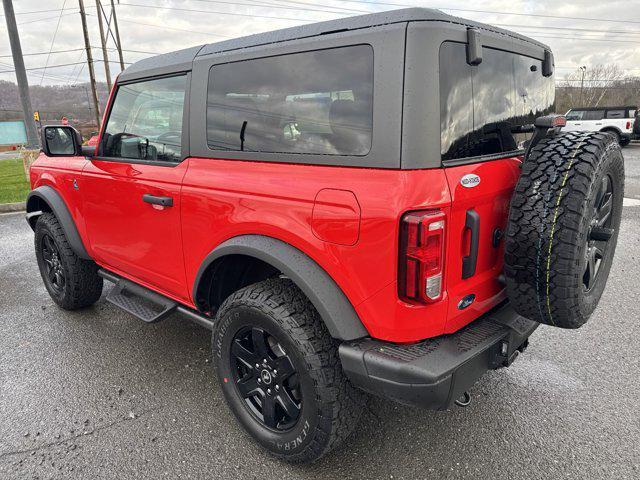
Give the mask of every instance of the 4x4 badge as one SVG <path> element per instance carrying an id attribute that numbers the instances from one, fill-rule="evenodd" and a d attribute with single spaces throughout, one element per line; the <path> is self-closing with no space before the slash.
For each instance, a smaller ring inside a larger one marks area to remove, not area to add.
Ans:
<path id="1" fill-rule="evenodd" d="M 466 174 L 461 178 L 460 182 L 463 187 L 470 188 L 477 186 L 480 182 L 481 180 L 479 176 L 475 174 Z"/>

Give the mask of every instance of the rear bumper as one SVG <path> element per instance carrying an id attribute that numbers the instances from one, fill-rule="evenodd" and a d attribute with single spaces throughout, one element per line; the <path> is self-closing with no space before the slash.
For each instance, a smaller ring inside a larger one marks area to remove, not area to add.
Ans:
<path id="1" fill-rule="evenodd" d="M 508 366 L 527 345 L 527 339 L 539 324 L 519 316 L 507 303 L 491 311 L 454 334 L 429 339 L 415 344 L 401 345 L 370 339 L 347 342 L 340 345 L 339 352 L 344 371 L 353 384 L 369 392 L 407 404 L 435 410 L 445 410 L 468 389 L 488 370 Z"/>

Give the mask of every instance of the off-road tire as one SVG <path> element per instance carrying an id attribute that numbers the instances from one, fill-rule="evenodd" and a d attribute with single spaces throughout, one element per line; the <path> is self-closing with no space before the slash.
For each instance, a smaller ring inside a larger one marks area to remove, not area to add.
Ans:
<path id="1" fill-rule="evenodd" d="M 76 310 L 92 305 L 100 298 L 103 287 L 103 280 L 98 274 L 98 267 L 93 261 L 79 258 L 72 249 L 59 222 L 53 213 L 46 212 L 38 218 L 35 228 L 35 248 L 38 266 L 45 286 L 54 302 L 66 310 Z M 65 280 L 62 288 L 56 290 L 47 274 L 47 267 L 44 255 L 43 241 L 46 236 L 51 239 L 57 250 L 58 263 Z"/>
<path id="2" fill-rule="evenodd" d="M 348 437 L 356 426 L 364 405 L 364 393 L 354 388 L 343 373 L 338 354 L 338 344 L 330 335 L 314 307 L 301 291 L 289 279 L 273 278 L 249 286 L 239 290 L 226 299 L 218 311 L 212 340 L 214 361 L 216 365 L 219 383 L 230 408 L 245 430 L 262 446 L 277 457 L 293 463 L 307 463 L 315 461 L 337 446 Z M 231 343 L 238 333 L 248 326 L 256 326 L 264 329 L 276 337 L 291 358 L 298 375 L 302 397 L 301 415 L 289 431 L 279 432 L 269 428 L 253 414 L 234 382 L 231 363 Z"/>
<path id="3" fill-rule="evenodd" d="M 624 182 L 624 164 L 620 147 L 613 136 L 600 132 L 571 132 L 544 139 L 534 147 L 525 161 L 511 203 L 505 242 L 505 274 L 508 297 L 515 310 L 524 317 L 550 325 L 565 328 L 578 328 L 586 322 L 596 307 L 604 289 L 614 254 L 621 218 Z M 607 207 L 603 200 L 606 195 L 605 181 L 610 183 L 611 214 L 603 224 L 607 230 L 598 229 L 594 219 L 596 214 L 604 219 Z M 610 235 L 605 243 L 592 238 Z M 603 253 L 598 264 L 598 250 Z"/>
<path id="4" fill-rule="evenodd" d="M 623 146 L 622 142 L 622 138 L 620 134 L 615 130 L 604 130 L 601 132 L 611 135 L 620 146 Z"/>

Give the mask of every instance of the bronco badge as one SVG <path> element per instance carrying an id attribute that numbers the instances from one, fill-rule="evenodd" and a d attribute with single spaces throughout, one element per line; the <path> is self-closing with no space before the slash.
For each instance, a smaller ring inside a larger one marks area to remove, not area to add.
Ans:
<path id="1" fill-rule="evenodd" d="M 460 182 L 463 187 L 470 188 L 477 186 L 480 182 L 481 180 L 479 176 L 475 174 L 466 174 L 461 178 Z"/>

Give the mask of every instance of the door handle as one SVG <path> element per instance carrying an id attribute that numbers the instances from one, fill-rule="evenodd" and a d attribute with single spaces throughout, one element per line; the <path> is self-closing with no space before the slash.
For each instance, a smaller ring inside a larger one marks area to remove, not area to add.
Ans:
<path id="1" fill-rule="evenodd" d="M 465 230 L 469 229 L 471 233 L 470 250 L 469 255 L 463 257 L 462 274 L 463 279 L 469 278 L 475 274 L 478 256 L 480 225 L 480 216 L 475 210 L 469 209 L 466 213 Z"/>
<path id="2" fill-rule="evenodd" d="M 173 198 L 165 196 L 157 196 L 149 194 L 144 194 L 142 198 L 144 202 L 155 205 L 158 205 L 168 207 L 173 207 Z"/>

